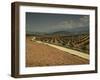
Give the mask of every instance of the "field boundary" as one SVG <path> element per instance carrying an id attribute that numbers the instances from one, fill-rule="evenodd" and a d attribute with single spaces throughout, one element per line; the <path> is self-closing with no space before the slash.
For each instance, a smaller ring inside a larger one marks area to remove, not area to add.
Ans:
<path id="1" fill-rule="evenodd" d="M 67 55 L 69 53 L 83 58 L 89 60 L 89 55 L 83 52 L 78 51 L 66 48 L 52 44 L 46 43 L 41 41 L 37 41 L 35 42 L 40 43 L 53 47 L 63 51 L 67 52 Z"/>

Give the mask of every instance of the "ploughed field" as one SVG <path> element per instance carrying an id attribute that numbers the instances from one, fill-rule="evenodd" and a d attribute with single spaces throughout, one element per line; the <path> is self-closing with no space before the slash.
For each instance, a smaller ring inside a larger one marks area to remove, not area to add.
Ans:
<path id="1" fill-rule="evenodd" d="M 69 65 L 84 64 L 88 64 L 89 62 L 89 60 L 79 57 L 75 55 L 73 55 L 69 53 L 65 52 L 50 46 L 46 45 L 47 44 L 38 43 L 34 40 L 32 41 L 33 36 L 26 36 L 26 67 L 43 66 L 48 66 L 63 65 Z M 37 35 L 36 40 L 40 40 L 41 41 L 46 42 L 57 45 L 65 46 L 65 44 L 63 44 L 64 40 L 65 37 L 58 37 L 60 36 L 56 37 L 58 36 L 50 37 L 45 36 L 43 37 L 38 36 Z M 71 46 L 68 47 L 72 46 L 70 44 L 72 44 L 71 42 L 67 43 Z M 69 40 L 73 39 L 71 38 L 73 37 L 69 37 L 70 38 Z M 75 42 L 73 42 L 74 44 L 72 45 L 75 45 Z M 77 45 L 76 45 L 78 48 L 81 44 L 79 46 Z M 66 43 L 66 47 L 68 46 Z M 66 39 L 65 42 L 67 42 L 66 40 L 68 39 Z M 83 38 L 88 38 L 86 37 L 85 37 Z"/>
<path id="2" fill-rule="evenodd" d="M 64 47 L 70 48 L 76 50 L 87 53 L 88 55 L 89 53 L 89 34 L 82 34 L 78 35 L 66 36 L 55 35 L 51 36 L 53 35 L 49 36 L 48 35 L 46 36 L 47 35 L 40 36 L 36 36 L 36 40 L 37 40 L 48 43 L 61 46 Z"/>

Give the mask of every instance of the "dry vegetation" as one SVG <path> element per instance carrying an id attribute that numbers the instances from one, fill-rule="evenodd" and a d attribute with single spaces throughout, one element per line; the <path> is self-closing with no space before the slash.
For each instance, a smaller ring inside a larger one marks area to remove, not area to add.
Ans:
<path id="1" fill-rule="evenodd" d="M 84 59 L 80 57 L 70 54 L 55 48 L 51 47 L 47 45 L 31 41 L 32 37 L 27 36 L 26 39 L 26 67 L 42 66 L 48 66 L 63 65 L 68 65 L 83 64 L 88 64 L 89 62 L 89 60 Z"/>
<path id="2" fill-rule="evenodd" d="M 49 35 L 40 36 L 36 36 L 36 40 L 37 40 L 48 43 L 61 46 L 64 47 L 70 48 L 76 50 L 87 53 L 88 55 L 89 53 L 89 34 L 79 34 L 77 35 L 63 36 L 59 35 L 55 35 L 47 36 Z"/>

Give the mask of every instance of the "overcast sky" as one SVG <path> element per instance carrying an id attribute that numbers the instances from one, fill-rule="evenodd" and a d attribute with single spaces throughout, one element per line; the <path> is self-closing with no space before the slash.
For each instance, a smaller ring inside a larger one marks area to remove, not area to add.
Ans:
<path id="1" fill-rule="evenodd" d="M 85 27 L 89 28 L 89 16 L 87 15 L 78 15 L 64 14 L 56 14 L 42 13 L 31 13 L 27 12 L 26 15 L 26 31 L 27 33 L 32 32 L 50 32 L 59 31 L 63 31 L 64 30 L 65 31 L 71 29 L 78 28 L 82 28 L 80 27 L 85 28 L 87 28 Z"/>

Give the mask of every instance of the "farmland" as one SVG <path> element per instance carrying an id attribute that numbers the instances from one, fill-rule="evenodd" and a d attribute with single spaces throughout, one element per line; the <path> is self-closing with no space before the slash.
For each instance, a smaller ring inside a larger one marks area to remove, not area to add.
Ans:
<path id="1" fill-rule="evenodd" d="M 36 38 L 36 40 L 48 43 L 60 46 L 73 49 L 76 50 L 87 53 L 88 55 L 89 53 L 89 34 L 80 34 L 80 35 L 66 36 L 55 35 L 51 36 L 52 35 L 47 36 L 49 35 L 35 36 Z"/>
<path id="2" fill-rule="evenodd" d="M 90 41 L 90 35 L 89 37 L 90 29 L 90 16 L 88 15 L 81 14 L 57 13 L 32 12 L 26 12 L 26 19 L 25 21 L 26 25 L 25 30 L 26 36 L 25 34 L 26 40 L 25 38 L 26 44 L 25 46 L 26 50 L 26 59 L 26 67 L 31 67 L 51 66 L 68 65 L 78 65 L 89 64 L 91 58 L 90 53 L 90 45 L 89 47 Z"/>
<path id="3" fill-rule="evenodd" d="M 62 65 L 71 65 L 84 64 L 88 64 L 89 62 L 89 60 L 83 58 L 75 55 L 73 55 L 67 52 L 65 52 L 56 48 L 46 45 L 47 44 L 38 43 L 35 41 L 40 41 L 42 42 L 51 44 L 59 46 L 66 48 L 67 48 L 79 51 L 84 52 L 87 54 L 89 54 L 89 35 L 87 34 L 82 34 L 80 35 L 76 35 L 72 36 L 68 35 L 67 36 L 63 35 L 64 36 L 60 35 L 31 35 L 26 36 L 26 67 L 42 66 L 47 66 Z"/>

